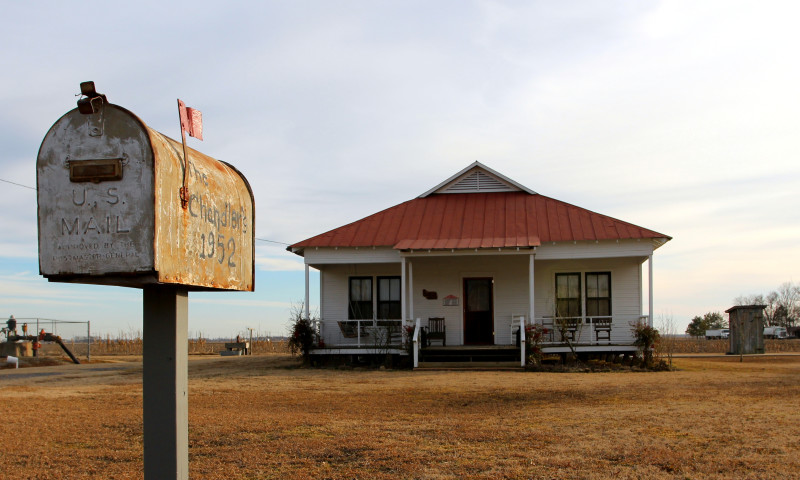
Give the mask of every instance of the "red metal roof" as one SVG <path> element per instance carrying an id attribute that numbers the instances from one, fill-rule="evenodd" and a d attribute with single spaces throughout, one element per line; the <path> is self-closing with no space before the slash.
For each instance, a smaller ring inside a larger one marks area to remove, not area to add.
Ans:
<path id="1" fill-rule="evenodd" d="M 434 194 L 405 202 L 346 225 L 291 245 L 289 249 L 301 249 L 309 247 L 359 247 L 386 246 L 401 250 L 414 249 L 449 249 L 515 247 L 534 247 L 546 242 L 634 239 L 671 239 L 666 235 L 544 196 L 525 192 Z"/>

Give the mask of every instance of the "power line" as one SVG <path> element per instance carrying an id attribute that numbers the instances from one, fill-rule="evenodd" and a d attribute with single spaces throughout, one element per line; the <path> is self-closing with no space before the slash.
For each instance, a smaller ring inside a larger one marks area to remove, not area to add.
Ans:
<path id="1" fill-rule="evenodd" d="M 256 237 L 255 240 L 257 240 L 270 243 L 278 244 L 287 246 L 292 245 L 288 243 L 271 240 L 259 238 Z"/>
<path id="2" fill-rule="evenodd" d="M 0 181 L 11 184 L 21 187 L 26 188 L 33 190 L 37 190 L 36 188 L 21 184 L 7 180 L 0 178 Z"/>
<path id="3" fill-rule="evenodd" d="M 255 237 L 255 240 L 270 243 L 287 246 L 291 245 L 289 243 L 260 238 Z M 21 184 L 0 178 L 0 181 L 11 184 L 21 187 L 26 188 L 33 190 L 37 190 L 36 188 Z"/>

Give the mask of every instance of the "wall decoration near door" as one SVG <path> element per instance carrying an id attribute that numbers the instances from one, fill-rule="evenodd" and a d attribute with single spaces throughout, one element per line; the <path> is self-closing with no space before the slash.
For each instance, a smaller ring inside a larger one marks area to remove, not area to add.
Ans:
<path id="1" fill-rule="evenodd" d="M 464 344 L 481 345 L 494 344 L 493 311 L 493 278 L 464 278 Z"/>

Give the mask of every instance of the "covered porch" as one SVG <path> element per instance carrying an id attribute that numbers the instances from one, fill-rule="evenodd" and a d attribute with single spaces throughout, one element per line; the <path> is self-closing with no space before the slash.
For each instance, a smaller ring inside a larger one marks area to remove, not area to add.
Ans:
<path id="1" fill-rule="evenodd" d="M 650 252 L 617 243 L 603 246 L 604 252 L 589 251 L 583 258 L 562 258 L 545 248 L 502 248 L 494 249 L 399 251 L 375 252 L 370 262 L 348 264 L 322 262 L 307 253 L 305 315 L 310 318 L 309 268 L 320 270 L 320 318 L 317 325 L 320 345 L 314 354 L 381 354 L 414 355 L 416 367 L 419 361 L 419 352 L 429 346 L 442 347 L 500 346 L 521 349 L 518 357 L 523 364 L 526 331 L 536 324 L 542 335 L 540 345 L 545 353 L 586 352 L 633 352 L 632 326 L 640 322 L 652 323 L 653 284 L 652 247 L 647 241 L 639 245 L 650 246 Z M 564 278 L 575 283 L 572 296 L 559 294 L 559 284 Z M 595 293 L 587 284 L 598 279 L 605 281 L 606 292 Z M 572 305 L 568 316 L 559 314 L 559 304 Z M 361 314 L 354 310 L 353 303 L 364 302 Z M 391 254 L 395 254 L 395 262 L 388 261 Z M 598 309 L 597 303 L 607 303 Z"/>

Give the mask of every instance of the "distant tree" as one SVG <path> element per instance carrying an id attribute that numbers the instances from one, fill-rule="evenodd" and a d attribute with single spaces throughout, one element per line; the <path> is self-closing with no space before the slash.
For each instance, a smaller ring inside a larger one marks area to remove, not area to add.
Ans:
<path id="1" fill-rule="evenodd" d="M 720 312 L 709 312 L 701 317 L 696 315 L 691 321 L 686 330 L 686 333 L 692 336 L 700 337 L 705 335 L 706 330 L 727 328 L 727 323 Z"/>
<path id="2" fill-rule="evenodd" d="M 703 317 L 708 326 L 707 330 L 708 329 L 718 329 L 727 328 L 729 324 L 725 321 L 721 312 L 708 312 Z"/>
<path id="3" fill-rule="evenodd" d="M 695 316 L 691 321 L 686 330 L 686 334 L 695 337 L 699 337 L 704 336 L 706 329 L 703 320 L 703 318 L 699 316 Z"/>
<path id="4" fill-rule="evenodd" d="M 795 325 L 800 319 L 800 285 L 793 284 L 792 282 L 784 282 L 774 293 L 777 297 L 776 301 L 777 305 L 773 321 L 779 326 L 790 327 Z"/>
<path id="5" fill-rule="evenodd" d="M 734 301 L 737 305 L 765 305 L 764 318 L 767 325 L 791 327 L 800 322 L 800 285 L 789 282 L 785 282 L 776 289 L 766 295 L 758 294 L 737 297 Z"/>

